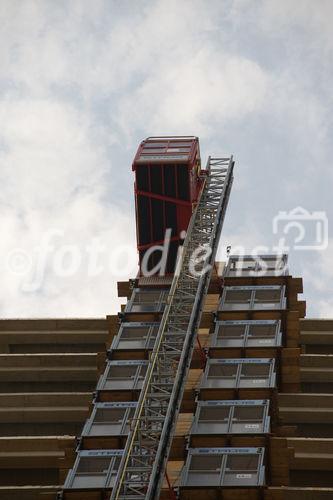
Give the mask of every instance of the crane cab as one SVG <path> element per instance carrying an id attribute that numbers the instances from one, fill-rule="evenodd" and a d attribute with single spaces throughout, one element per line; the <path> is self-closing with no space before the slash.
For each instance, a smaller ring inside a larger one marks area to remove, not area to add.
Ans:
<path id="1" fill-rule="evenodd" d="M 142 267 L 145 252 L 153 246 L 163 244 L 166 230 L 170 229 L 170 243 L 166 268 L 166 274 L 172 274 L 174 270 L 178 248 L 183 240 L 181 233 L 187 229 L 193 210 L 198 198 L 202 184 L 199 141 L 197 137 L 191 136 L 173 137 L 149 137 L 142 141 L 135 156 L 132 168 L 135 173 L 135 192 L 137 239 L 140 267 L 140 274 L 144 274 Z M 146 270 L 151 271 L 158 263 L 161 257 L 161 251 L 152 251 L 147 263 Z"/>

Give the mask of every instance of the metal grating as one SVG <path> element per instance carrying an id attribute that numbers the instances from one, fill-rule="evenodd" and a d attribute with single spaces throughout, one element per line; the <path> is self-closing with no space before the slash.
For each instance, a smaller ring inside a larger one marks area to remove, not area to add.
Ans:
<path id="1" fill-rule="evenodd" d="M 280 346 L 282 341 L 281 322 L 280 320 L 246 320 L 230 321 L 216 321 L 215 329 L 210 347 L 274 347 Z"/>
<path id="2" fill-rule="evenodd" d="M 123 450 L 83 450 L 78 453 L 73 467 L 69 472 L 64 485 L 64 490 L 71 489 L 88 489 L 109 488 L 114 485 L 118 471 L 121 458 L 123 454 Z"/>
<path id="3" fill-rule="evenodd" d="M 123 360 L 119 361 L 108 361 L 103 375 L 101 376 L 97 385 L 97 391 L 118 390 L 118 391 L 127 390 L 134 390 L 141 389 L 147 372 L 148 362 L 144 360 Z"/>
<path id="4" fill-rule="evenodd" d="M 128 434 L 130 422 L 134 415 L 137 404 L 136 402 L 104 402 L 102 403 L 95 403 L 93 410 L 82 431 L 82 436 L 123 436 Z"/>
<path id="5" fill-rule="evenodd" d="M 159 322 L 122 322 L 119 329 L 118 333 L 113 340 L 110 351 L 117 350 L 138 350 L 153 349 L 159 327 Z"/>
<path id="6" fill-rule="evenodd" d="M 255 487 L 263 485 L 265 480 L 265 468 L 263 464 L 265 448 L 190 448 L 188 454 L 185 466 L 182 474 L 180 487 L 234 487 Z"/>
<path id="7" fill-rule="evenodd" d="M 127 441 L 116 482 L 110 499 L 134 500 L 143 498 L 150 499 L 158 498 L 164 474 L 174 428 L 178 414 L 193 349 L 193 345 L 200 321 L 204 299 L 206 295 L 232 183 L 233 162 L 232 158 L 208 158 L 208 174 L 197 206 L 190 222 L 181 257 L 179 260 L 166 305 L 135 415 L 131 432 Z M 192 254 L 200 248 L 208 250 L 203 260 L 195 259 Z M 190 271 L 195 266 L 196 274 Z"/>
<path id="8" fill-rule="evenodd" d="M 271 276 L 275 277 L 280 276 L 284 276 L 288 274 L 288 269 L 287 264 L 288 258 L 288 254 L 274 254 L 268 255 L 233 255 L 229 256 L 228 263 L 224 271 L 224 277 L 230 277 L 263 276 Z"/>
<path id="9" fill-rule="evenodd" d="M 265 285 L 267 286 L 225 286 L 223 292 L 219 307 L 219 311 L 266 310 L 281 310 L 286 308 L 285 286 Z"/>
<path id="10" fill-rule="evenodd" d="M 269 400 L 236 400 L 216 401 L 212 400 L 210 401 L 198 401 L 196 412 L 190 433 L 200 435 L 235 434 L 261 434 L 268 433 L 270 424 L 269 409 Z"/>
<path id="11" fill-rule="evenodd" d="M 130 299 L 126 305 L 125 312 L 137 313 L 158 312 L 163 312 L 165 305 L 168 295 L 169 289 L 145 288 L 134 288 Z"/>
<path id="12" fill-rule="evenodd" d="M 208 359 L 206 367 L 200 385 L 200 389 L 215 389 L 238 388 L 270 388 L 274 387 L 276 382 L 275 363 L 275 358 L 241 358 L 237 359 Z"/>

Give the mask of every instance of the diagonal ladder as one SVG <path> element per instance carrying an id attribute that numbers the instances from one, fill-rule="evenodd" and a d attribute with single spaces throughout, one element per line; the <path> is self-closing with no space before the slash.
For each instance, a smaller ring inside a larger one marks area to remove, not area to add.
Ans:
<path id="1" fill-rule="evenodd" d="M 233 157 L 228 158 L 209 158 L 206 176 L 199 201 L 191 219 L 166 304 L 133 420 L 110 500 L 121 500 L 158 499 L 164 477 L 173 434 L 182 399 L 195 341 L 201 318 L 204 301 L 207 293 L 233 179 Z"/>

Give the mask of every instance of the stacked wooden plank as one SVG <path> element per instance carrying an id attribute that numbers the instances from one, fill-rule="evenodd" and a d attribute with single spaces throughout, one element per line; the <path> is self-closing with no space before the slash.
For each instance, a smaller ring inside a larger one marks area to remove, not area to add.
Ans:
<path id="1" fill-rule="evenodd" d="M 99 359 L 98 350 L 103 352 L 112 339 L 117 318 L 112 316 L 102 319 L 26 319 L 0 320 L 0 499 L 7 500 L 15 499 L 26 500 L 41 498 L 45 500 L 55 499 L 62 482 L 62 470 L 70 467 L 74 456 L 75 438 L 81 432 L 82 426 L 89 412 L 95 386 L 99 375 L 98 366 Z"/>
<path id="2" fill-rule="evenodd" d="M 75 436 L 79 435 L 81 427 L 91 408 L 92 396 L 99 374 L 105 366 L 106 352 L 118 328 L 118 317 L 109 317 L 102 320 L 7 320 L 0 322 L 1 370 L 0 418 L 2 433 L 0 440 L 0 457 L 2 472 L 0 488 L 0 499 L 9 500 L 56 499 L 56 494 L 74 461 Z M 279 362 L 279 392 L 271 392 L 271 415 L 273 436 L 251 442 L 256 446 L 265 446 L 269 450 L 267 466 L 267 486 L 263 489 L 251 490 L 242 488 L 215 492 L 198 488 L 194 498 L 252 499 L 279 500 L 327 500 L 333 496 L 332 468 L 333 463 L 333 397 L 331 374 L 333 367 L 333 320 L 302 320 L 305 310 L 304 303 L 297 300 L 297 293 L 301 292 L 301 280 L 289 277 L 282 277 L 287 288 L 288 310 L 269 315 L 281 320 L 285 335 L 283 348 L 270 352 Z M 172 487 L 177 489 L 184 463 L 204 362 L 203 355 L 210 350 L 215 314 L 219 300 L 217 280 L 207 299 L 197 345 L 187 383 L 181 412 L 177 424 L 168 467 L 168 477 Z M 257 348 L 248 351 L 223 349 L 223 357 L 261 357 L 265 351 Z M 217 446 L 248 446 L 249 441 L 234 436 L 227 440 L 214 440 Z M 267 312 L 255 311 L 250 313 L 238 312 L 238 319 L 267 319 Z M 107 498 L 108 492 L 94 492 L 85 495 L 84 500 Z M 165 481 L 161 498 L 170 498 L 170 491 Z M 220 313 L 219 319 L 231 319 L 231 313 Z M 212 446 L 213 442 L 208 439 L 199 445 Z M 254 397 L 243 389 L 242 398 Z M 214 351 L 213 356 L 222 358 L 222 352 Z M 128 285 L 121 284 L 122 295 Z M 142 354 L 144 359 L 150 358 L 147 352 Z M 249 285 L 249 277 L 241 283 Z M 185 490 L 181 497 L 187 499 Z M 263 396 L 259 391 L 255 397 Z"/>

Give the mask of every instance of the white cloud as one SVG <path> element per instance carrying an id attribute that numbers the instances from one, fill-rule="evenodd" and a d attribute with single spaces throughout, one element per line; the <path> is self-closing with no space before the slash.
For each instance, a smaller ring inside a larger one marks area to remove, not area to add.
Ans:
<path id="1" fill-rule="evenodd" d="M 105 156 L 105 145 L 101 144 L 87 116 L 66 103 L 44 100 L 29 100 L 15 101 L 4 100 L 0 107 L 0 118 L 3 125 L 1 139 L 4 146 L 4 151 L 0 158 L 0 177 L 1 183 L 4 187 L 0 194 L 0 200 L 6 199 L 23 208 L 35 207 L 42 208 L 49 205 L 60 206 L 69 201 L 75 191 L 79 189 L 93 191 L 101 191 L 102 177 L 107 168 L 107 162 Z M 95 170 L 94 165 L 99 166 Z"/>
<path id="2" fill-rule="evenodd" d="M 102 127 L 96 129 L 89 116 L 69 104 L 52 100 L 34 100 L 23 99 L 16 101 L 4 100 L 0 105 L 0 116 L 3 124 L 1 141 L 5 148 L 0 156 L 0 180 L 2 187 L 0 195 L 0 228 L 2 236 L 0 242 L 2 285 L 0 293 L 0 314 L 4 316 L 72 315 L 89 316 L 93 314 L 104 315 L 108 310 L 117 310 L 119 303 L 116 297 L 115 278 L 119 275 L 110 266 L 109 257 L 115 245 L 126 244 L 135 249 L 134 232 L 134 221 L 129 213 L 124 213 L 112 201 L 106 205 L 103 200 L 108 194 L 112 180 L 110 160 L 107 155 L 107 149 L 113 141 L 112 136 L 106 137 Z M 62 247 L 74 246 L 82 261 L 73 276 L 61 277 L 56 273 L 55 260 Z M 32 260 L 32 272 L 27 275 L 16 275 L 9 266 L 8 259 L 16 249 L 22 249 Z M 92 238 L 97 238 L 105 250 L 98 260 L 103 270 L 94 277 L 88 275 L 88 259 L 86 247 L 91 244 Z M 49 232 L 58 231 L 60 235 L 52 237 L 50 243 L 53 247 L 43 262 L 45 252 L 38 249 Z M 40 285 L 31 292 L 26 292 L 26 284 L 35 281 L 35 275 L 40 266 Z M 125 279 L 130 271 L 124 272 L 119 277 Z"/>
<path id="3" fill-rule="evenodd" d="M 215 47 L 209 46 L 194 53 L 189 53 L 186 60 L 181 64 L 175 63 L 174 56 L 165 60 L 152 69 L 150 77 L 143 82 L 132 95 L 124 97 L 120 102 L 120 110 L 121 120 L 124 130 L 137 128 L 140 121 L 140 116 L 145 116 L 146 127 L 150 130 L 167 130 L 181 134 L 183 130 L 191 130 L 202 137 L 211 135 L 216 125 L 226 127 L 229 120 L 235 119 L 240 120 L 250 114 L 261 110 L 265 101 L 269 80 L 268 76 L 255 62 L 242 58 L 231 57 L 224 53 L 218 53 Z"/>
<path id="4" fill-rule="evenodd" d="M 259 21 L 260 26 L 274 34 L 279 36 L 287 30 L 300 28 L 306 31 L 307 35 L 312 37 L 314 35 L 320 39 L 312 38 L 314 45 L 322 50 L 322 44 L 327 44 L 332 48 L 332 44 L 333 40 L 331 26 L 331 21 L 333 13 L 333 3 L 329 0 L 319 0 L 315 3 L 310 0 L 303 0 L 299 2 L 291 2 L 287 0 L 272 0 L 268 2 L 263 1 L 260 6 L 261 14 Z"/>
<path id="5" fill-rule="evenodd" d="M 331 199 L 324 180 L 331 176 L 331 119 L 329 109 L 333 79 L 331 58 L 332 40 L 331 20 L 332 2 L 323 0 L 296 2 L 281 0 L 253 3 L 246 0 L 231 2 L 211 1 L 209 9 L 205 0 L 120 2 L 79 0 L 54 2 L 46 0 L 5 0 L 0 3 L 1 32 L 0 37 L 0 117 L 2 125 L 0 133 L 0 247 L 3 288 L 0 292 L 0 315 L 84 315 L 103 314 L 117 309 L 115 277 L 108 274 L 88 279 L 84 265 L 73 278 L 61 280 L 53 273 L 49 262 L 43 287 L 35 294 L 22 293 L 22 279 L 4 271 L 5 256 L 14 248 L 34 249 L 50 227 L 64 230 L 64 236 L 56 241 L 56 252 L 64 244 L 77 244 L 83 253 L 86 243 L 97 237 L 111 249 L 121 242 L 135 247 L 132 185 L 130 163 L 138 142 L 146 135 L 180 133 L 201 135 L 203 152 L 235 152 L 236 161 L 246 162 L 246 168 L 236 166 L 234 195 L 237 200 L 227 214 L 230 228 L 225 240 L 251 248 L 259 244 L 271 244 L 271 237 L 261 225 L 266 217 L 265 228 L 275 209 L 288 209 L 298 205 L 330 210 Z M 314 293 L 320 285 L 309 278 L 313 299 L 323 311 Z M 324 284 L 326 260 L 324 265 L 318 267 L 318 281 Z M 322 284 L 320 294 L 330 293 L 327 286 Z M 311 260 L 304 257 L 310 268 Z"/>

